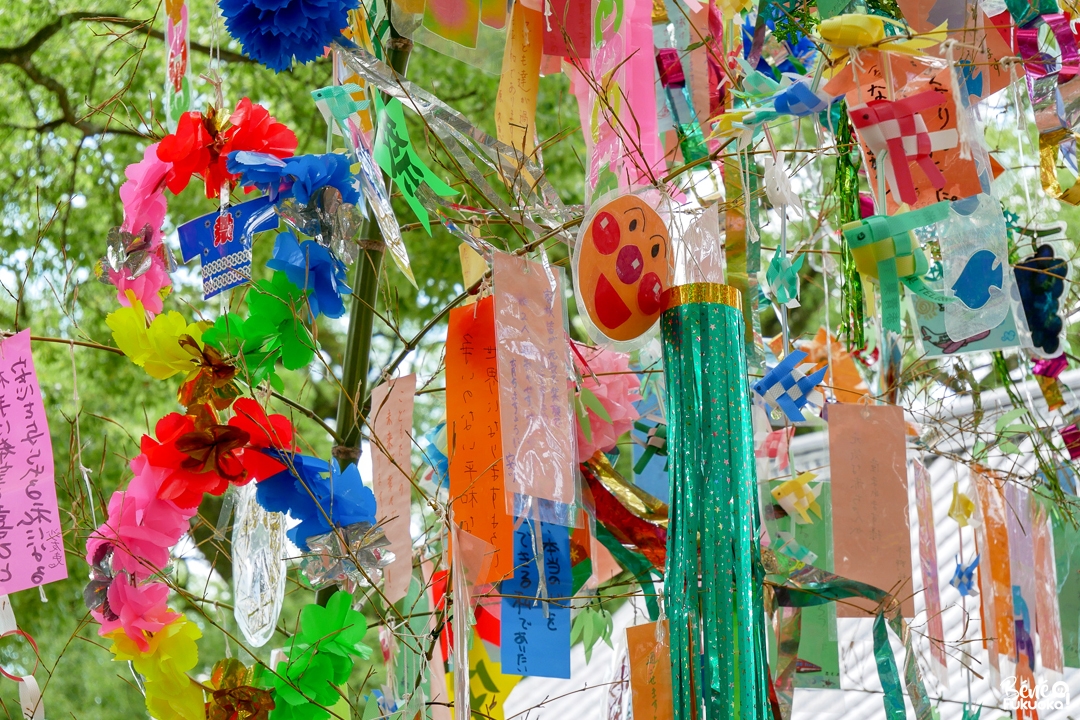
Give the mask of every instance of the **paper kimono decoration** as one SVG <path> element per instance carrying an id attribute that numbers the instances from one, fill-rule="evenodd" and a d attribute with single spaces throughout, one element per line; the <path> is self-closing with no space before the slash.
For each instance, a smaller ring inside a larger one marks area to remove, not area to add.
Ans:
<path id="1" fill-rule="evenodd" d="M 617 343 L 629 343 L 642 337 L 656 324 L 661 312 L 661 296 L 670 284 L 670 237 L 663 219 L 641 196 L 623 195 L 598 206 L 582 225 L 575 252 L 575 285 L 579 307 L 602 339 Z"/>
<path id="2" fill-rule="evenodd" d="M 178 230 L 183 261 L 188 262 L 197 256 L 201 257 L 204 296 L 208 299 L 251 280 L 252 240 L 254 233 L 277 229 L 279 219 L 266 195 L 231 207 L 225 206 L 221 210 L 199 217 L 180 226 Z"/>

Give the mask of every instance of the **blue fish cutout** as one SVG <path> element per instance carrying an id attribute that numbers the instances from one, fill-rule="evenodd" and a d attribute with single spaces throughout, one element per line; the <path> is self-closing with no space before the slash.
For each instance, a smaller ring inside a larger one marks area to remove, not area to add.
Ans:
<path id="1" fill-rule="evenodd" d="M 986 250 L 979 250 L 972 255 L 960 275 L 951 288 L 953 293 L 964 305 L 973 310 L 983 307 L 991 298 L 990 288 L 995 287 L 1001 291 L 1004 277 L 1002 264 L 993 252 Z"/>

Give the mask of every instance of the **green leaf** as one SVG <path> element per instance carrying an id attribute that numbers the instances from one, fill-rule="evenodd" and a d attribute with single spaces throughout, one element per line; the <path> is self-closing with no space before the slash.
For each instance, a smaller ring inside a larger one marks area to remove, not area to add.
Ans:
<path id="1" fill-rule="evenodd" d="M 579 396 L 586 407 L 594 412 L 599 418 L 608 423 L 612 422 L 611 417 L 595 394 L 587 388 L 581 387 Z"/>
<path id="2" fill-rule="evenodd" d="M 580 395 L 575 400 L 575 413 L 579 422 L 581 429 L 586 441 L 590 443 L 592 442 L 591 422 L 584 404 Z"/>

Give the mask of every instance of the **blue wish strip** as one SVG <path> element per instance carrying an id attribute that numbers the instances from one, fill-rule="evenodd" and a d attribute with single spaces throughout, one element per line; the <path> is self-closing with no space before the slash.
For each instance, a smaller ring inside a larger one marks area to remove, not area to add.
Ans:
<path id="1" fill-rule="evenodd" d="M 182 256 L 185 263 L 198 256 L 201 260 L 204 298 L 209 299 L 220 293 L 250 281 L 251 252 L 252 240 L 254 233 L 277 229 L 278 218 L 267 196 L 262 196 L 225 209 L 227 214 L 223 219 L 220 211 L 201 216 L 180 226 L 178 232 Z"/>
<path id="2" fill-rule="evenodd" d="M 562 678 L 570 678 L 570 644 L 571 616 L 569 598 L 572 593 L 572 577 L 569 544 L 569 529 L 565 526 L 541 523 L 542 564 L 538 566 L 532 521 L 526 520 L 515 530 L 513 551 L 515 568 L 513 578 L 502 581 L 501 656 L 503 674 L 510 674 Z M 544 572 L 548 600 L 539 600 L 539 572 Z"/>

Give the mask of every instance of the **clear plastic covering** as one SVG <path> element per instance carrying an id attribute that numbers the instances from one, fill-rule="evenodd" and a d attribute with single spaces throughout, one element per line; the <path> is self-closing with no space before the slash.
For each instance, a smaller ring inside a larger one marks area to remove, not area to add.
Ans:
<path id="1" fill-rule="evenodd" d="M 571 362 L 569 357 L 564 300 L 565 277 L 562 269 L 504 253 L 495 253 L 493 265 L 493 281 L 495 292 L 495 323 L 500 395 L 500 415 L 505 466 L 505 487 L 508 494 L 508 512 L 524 509 L 515 496 L 522 495 L 548 502 L 545 507 L 556 510 L 556 516 L 540 517 L 543 521 L 571 525 L 576 524 L 576 513 L 571 511 L 577 497 L 576 484 L 575 420 L 570 397 Z"/>
<path id="2" fill-rule="evenodd" d="M 272 637 L 282 607 L 286 576 L 286 518 L 282 513 L 265 511 L 256 501 L 256 483 L 250 483 L 238 489 L 232 541 L 234 600 L 234 616 L 241 632 L 252 646 L 261 647 Z"/>

